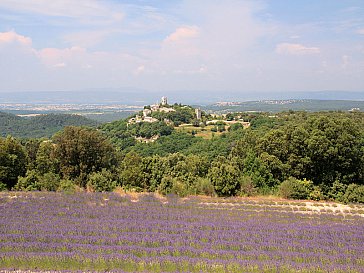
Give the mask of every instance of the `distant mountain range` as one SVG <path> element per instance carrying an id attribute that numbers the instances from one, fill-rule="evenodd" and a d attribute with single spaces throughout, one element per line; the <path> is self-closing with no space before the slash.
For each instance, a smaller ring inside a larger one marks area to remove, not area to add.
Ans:
<path id="1" fill-rule="evenodd" d="M 132 105 L 143 105 L 152 104 L 158 102 L 162 96 L 167 96 L 170 103 L 179 103 L 195 105 L 207 105 L 222 101 L 240 101 L 275 100 L 300 99 L 323 100 L 364 100 L 364 92 L 332 91 L 304 92 L 243 92 L 231 91 L 232 92 L 220 91 L 151 91 L 129 88 L 122 89 L 92 89 L 80 91 L 29 92 L 10 92 L 0 93 L 0 103 L 34 103 L 67 104 L 65 103 L 76 104 L 86 103 L 95 104 L 112 104 L 114 103 Z"/>

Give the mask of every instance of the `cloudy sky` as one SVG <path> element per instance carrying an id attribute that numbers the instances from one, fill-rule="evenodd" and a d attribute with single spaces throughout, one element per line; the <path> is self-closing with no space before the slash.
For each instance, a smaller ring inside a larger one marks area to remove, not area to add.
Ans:
<path id="1" fill-rule="evenodd" d="M 174 91 L 178 90 L 260 92 L 336 90 L 364 91 L 364 0 L 223 0 L 28 0 L 0 0 L 0 92 L 67 90 L 78 90 L 90 88 L 133 88 L 157 91 Z"/>

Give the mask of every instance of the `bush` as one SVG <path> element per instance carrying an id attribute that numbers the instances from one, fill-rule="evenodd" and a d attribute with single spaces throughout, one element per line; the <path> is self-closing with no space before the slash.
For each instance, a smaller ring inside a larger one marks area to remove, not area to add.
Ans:
<path id="1" fill-rule="evenodd" d="M 279 195 L 283 197 L 283 198 L 294 199 L 308 199 L 313 189 L 313 182 L 305 179 L 301 180 L 297 179 L 293 177 L 288 178 L 288 179 L 281 183 L 279 187 Z"/>
<path id="2" fill-rule="evenodd" d="M 171 191 L 173 184 L 173 178 L 170 176 L 166 176 L 162 178 L 161 182 L 158 187 L 158 192 L 164 195 L 171 193 Z"/>
<path id="3" fill-rule="evenodd" d="M 105 169 L 104 169 L 100 172 L 98 172 L 90 174 L 88 178 L 87 184 L 87 188 L 92 191 L 100 192 L 109 191 L 113 191 L 116 187 L 118 183 L 114 179 L 113 174 L 109 171 Z"/>
<path id="4" fill-rule="evenodd" d="M 180 197 L 184 197 L 188 195 L 189 193 L 189 189 L 187 184 L 186 184 L 181 180 L 177 178 L 173 178 L 173 182 L 171 190 L 171 193 L 174 194 L 178 195 Z"/>
<path id="5" fill-rule="evenodd" d="M 257 188 L 256 188 L 251 176 L 244 176 L 239 179 L 240 184 L 240 188 L 239 195 L 242 196 L 253 196 L 257 194 L 258 190 Z"/>
<path id="6" fill-rule="evenodd" d="M 314 200 L 317 201 L 325 199 L 325 198 L 320 188 L 321 187 L 315 186 L 314 186 L 312 191 L 310 192 L 309 197 L 310 200 Z"/>
<path id="7" fill-rule="evenodd" d="M 214 186 L 216 193 L 220 196 L 232 196 L 237 194 L 239 190 L 239 171 L 237 166 L 233 165 L 229 162 L 223 158 L 220 158 L 213 162 L 212 166 L 209 170 L 208 174 L 208 178 Z"/>
<path id="8" fill-rule="evenodd" d="M 343 202 L 350 203 L 364 203 L 364 185 L 350 184 L 347 188 L 345 193 L 343 197 Z"/>
<path id="9" fill-rule="evenodd" d="M 38 177 L 38 184 L 41 190 L 52 191 L 56 191 L 58 188 L 60 184 L 60 178 L 57 174 L 51 173 L 46 173 L 41 176 Z"/>
<path id="10" fill-rule="evenodd" d="M 331 187 L 328 193 L 328 197 L 331 199 L 342 202 L 344 201 L 344 196 L 348 186 L 344 184 L 339 182 L 340 181 L 335 181 Z"/>
<path id="11" fill-rule="evenodd" d="M 195 180 L 195 184 L 193 185 L 195 193 L 195 194 L 211 196 L 215 196 L 216 195 L 213 184 L 212 184 L 210 180 L 206 178 L 202 178 L 200 177 Z"/>
<path id="12" fill-rule="evenodd" d="M 57 191 L 62 191 L 68 193 L 72 193 L 76 191 L 77 187 L 73 181 L 68 179 L 63 179 L 59 181 L 61 182 L 60 183 L 58 188 Z"/>
<path id="13" fill-rule="evenodd" d="M 31 191 L 42 190 L 38 181 L 38 177 L 35 170 L 30 170 L 29 172 L 28 170 L 25 177 L 20 177 L 19 176 L 18 181 L 14 187 L 14 190 L 25 191 Z"/>
<path id="14" fill-rule="evenodd" d="M 6 184 L 5 184 L 0 181 L 0 191 L 6 191 L 7 189 L 7 188 Z"/>
<path id="15" fill-rule="evenodd" d="M 171 194 L 175 194 L 181 197 L 187 196 L 189 193 L 189 189 L 187 185 L 183 181 L 178 178 L 174 178 L 170 176 L 167 176 L 162 178 L 161 183 L 158 188 L 159 193 L 163 194 L 164 195 Z"/>

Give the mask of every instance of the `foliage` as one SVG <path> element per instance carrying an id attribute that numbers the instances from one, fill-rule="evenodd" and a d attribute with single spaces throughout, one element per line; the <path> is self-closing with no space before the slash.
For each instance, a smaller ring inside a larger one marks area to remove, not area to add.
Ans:
<path id="1" fill-rule="evenodd" d="M 17 184 L 14 187 L 15 190 L 31 191 L 40 190 L 40 186 L 38 182 L 38 177 L 35 171 L 33 170 L 29 171 L 28 170 L 25 177 L 19 177 Z"/>
<path id="2" fill-rule="evenodd" d="M 0 139 L 0 178 L 1 188 L 25 190 L 55 190 L 70 187 L 72 192 L 76 185 L 94 191 L 108 191 L 119 185 L 127 190 L 172 193 L 182 196 L 189 194 L 200 194 L 226 196 L 242 195 L 247 196 L 259 194 L 279 194 L 285 197 L 316 200 L 329 199 L 344 202 L 362 202 L 361 193 L 364 180 L 364 113 L 327 112 L 313 113 L 288 111 L 271 115 L 267 113 L 243 113 L 227 115 L 229 119 L 252 121 L 252 128 L 245 129 L 240 125 L 232 125 L 225 133 L 214 134 L 210 140 L 184 133 L 182 129 L 175 130 L 164 122 L 128 124 L 127 120 L 122 120 L 103 125 L 99 130 L 81 127 L 67 127 L 50 139 L 29 139 L 20 141 L 10 137 Z M 175 117 L 174 122 L 190 119 L 196 122 L 193 108 L 180 105 L 174 105 L 175 112 L 166 113 L 158 112 L 158 119 Z M 135 142 L 137 136 L 148 138 L 156 135 L 160 136 L 154 143 Z M 216 130 L 224 124 L 216 122 Z M 203 120 L 210 117 L 203 113 Z M 189 125 L 193 130 L 202 129 Z"/>
<path id="3" fill-rule="evenodd" d="M 60 182 L 60 177 L 57 175 L 53 173 L 49 173 L 41 174 L 37 173 L 36 170 L 28 170 L 25 177 L 19 177 L 17 184 L 14 187 L 15 190 L 30 191 L 55 191 L 58 189 Z"/>
<path id="4" fill-rule="evenodd" d="M 147 189 L 146 180 L 145 182 L 142 164 L 142 159 L 139 155 L 134 152 L 130 152 L 126 154 L 126 155 L 121 164 L 119 168 L 119 177 L 121 181 L 122 186 L 127 189 L 133 189 L 138 191 Z"/>
<path id="5" fill-rule="evenodd" d="M 166 195 L 170 193 L 171 193 L 173 185 L 173 177 L 169 176 L 164 176 L 161 181 L 161 182 L 158 187 L 158 192 L 162 194 Z"/>
<path id="6" fill-rule="evenodd" d="M 285 198 L 298 199 L 308 199 L 313 189 L 313 182 L 305 179 L 301 180 L 297 179 L 293 177 L 291 177 L 281 183 L 279 187 L 279 195 Z"/>
<path id="7" fill-rule="evenodd" d="M 38 183 L 40 187 L 40 190 L 45 191 L 43 190 L 50 191 L 57 191 L 60 185 L 60 180 L 61 180 L 59 175 L 52 172 L 48 172 L 38 176 Z"/>
<path id="8" fill-rule="evenodd" d="M 220 157 L 214 162 L 209 170 L 208 177 L 211 182 L 214 186 L 216 193 L 220 196 L 229 196 L 236 195 L 239 189 L 239 178 L 240 174 L 237 166 L 232 164 L 224 158 Z"/>
<path id="9" fill-rule="evenodd" d="M 156 155 L 167 156 L 167 155 L 187 150 L 187 149 L 195 144 L 201 143 L 204 141 L 189 134 L 181 132 L 174 132 L 170 135 L 160 137 L 156 142 L 144 144 L 145 143 L 139 143 L 130 150 L 132 150 L 143 156 L 149 156 Z"/>
<path id="10" fill-rule="evenodd" d="M 167 119 L 173 122 L 174 126 L 178 126 L 184 123 L 188 123 L 186 124 L 192 123 L 193 120 L 195 115 L 194 113 L 194 109 L 192 107 L 188 106 L 184 106 L 175 104 L 173 107 L 174 111 L 166 113 L 162 112 L 154 112 L 152 113 L 152 117 L 156 118 L 162 121 L 165 119 Z"/>
<path id="11" fill-rule="evenodd" d="M 17 182 L 19 176 L 23 176 L 26 172 L 27 158 L 26 153 L 24 149 L 20 143 L 14 138 L 10 136 L 4 139 L 0 137 L 0 183 L 5 184 L 8 189 L 11 189 Z"/>
<path id="12" fill-rule="evenodd" d="M 253 181 L 252 177 L 248 176 L 242 176 L 239 180 L 240 185 L 240 189 L 238 193 L 238 195 L 243 196 L 254 196 L 258 193 L 258 189 L 255 185 L 254 181 Z"/>
<path id="13" fill-rule="evenodd" d="M 364 203 L 364 185 L 350 184 L 347 188 L 345 193 L 342 198 L 342 201 L 348 203 Z"/>
<path id="14" fill-rule="evenodd" d="M 173 129 L 173 128 L 169 126 L 165 123 L 161 121 L 162 122 L 152 122 L 154 123 L 142 122 L 133 124 L 129 124 L 126 133 L 130 135 L 131 136 L 147 138 L 150 138 L 157 135 L 160 136 L 170 135 L 172 133 Z"/>
<path id="15" fill-rule="evenodd" d="M 335 181 L 331 187 L 328 193 L 328 198 L 332 199 L 333 200 L 342 201 L 340 202 L 344 201 L 344 199 L 343 197 L 345 193 L 348 186 L 348 185 L 338 182 L 340 181 Z"/>
<path id="16" fill-rule="evenodd" d="M 117 164 L 116 160 L 114 148 L 106 138 L 98 131 L 93 129 L 78 127 L 74 127 L 70 126 L 65 128 L 64 130 L 53 137 L 55 145 L 55 156 L 58 160 L 62 177 L 68 179 L 76 179 L 79 186 L 84 187 L 86 183 L 87 176 L 91 173 L 100 171 L 104 168 L 111 168 Z"/>
<path id="17" fill-rule="evenodd" d="M 115 179 L 114 175 L 109 171 L 105 169 L 101 169 L 103 170 L 99 172 L 92 173 L 88 176 L 87 183 L 87 188 L 91 190 L 92 191 L 100 192 L 113 191 L 118 185 L 117 181 Z"/>
<path id="18" fill-rule="evenodd" d="M 106 134 L 117 147 L 121 150 L 129 148 L 137 144 L 135 138 L 140 137 L 149 139 L 154 136 L 167 136 L 173 133 L 173 128 L 162 121 L 150 123 L 146 122 L 135 123 L 129 125 L 127 119 L 123 120 L 117 121 L 110 123 L 101 126 L 101 130 Z"/>
<path id="19" fill-rule="evenodd" d="M 201 195 L 211 196 L 215 196 L 216 194 L 214 186 L 209 179 L 201 177 L 198 177 L 196 180 L 194 185 L 193 186 L 193 187 L 195 190 L 194 194 Z"/>
<path id="20" fill-rule="evenodd" d="M 46 114 L 37 116 L 30 118 L 21 118 L 15 115 L 6 113 L 0 112 L 0 131 L 3 136 L 11 135 L 16 137 L 29 138 L 51 137 L 55 133 L 61 130 L 67 126 L 90 126 L 95 127 L 99 124 L 97 122 L 79 115 L 61 114 Z"/>
<path id="21" fill-rule="evenodd" d="M 7 189 L 7 185 L 1 182 L 0 183 L 0 191 L 6 191 Z"/>
<path id="22" fill-rule="evenodd" d="M 69 193 L 73 193 L 75 192 L 77 187 L 73 181 L 69 179 L 61 179 L 59 185 L 58 189 L 56 190 L 59 191 Z"/>
<path id="23" fill-rule="evenodd" d="M 57 158 L 55 153 L 56 149 L 56 146 L 50 141 L 43 141 L 39 146 L 38 150 L 36 154 L 35 167 L 40 174 L 42 174 L 50 172 L 58 173 L 59 171 L 59 162 Z"/>
<path id="24" fill-rule="evenodd" d="M 310 115 L 303 113 L 283 113 L 276 119 L 280 120 L 277 124 L 284 120 L 283 125 L 277 126 L 269 130 L 261 129 L 250 130 L 254 137 L 250 139 L 245 138 L 238 142 L 232 154 L 244 159 L 252 149 L 268 168 L 274 179 L 281 181 L 290 176 L 300 179 L 306 178 L 312 181 L 321 188 L 324 194 L 327 194 L 334 182 L 339 181 L 344 184 L 357 183 L 363 183 L 363 166 L 362 162 L 364 153 L 363 146 L 364 142 L 362 126 L 364 120 L 361 116 L 338 113 L 317 113 Z"/>

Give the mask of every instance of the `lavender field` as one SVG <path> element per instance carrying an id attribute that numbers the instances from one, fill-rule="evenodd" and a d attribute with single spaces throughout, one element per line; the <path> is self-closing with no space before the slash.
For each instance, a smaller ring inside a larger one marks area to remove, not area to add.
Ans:
<path id="1" fill-rule="evenodd" d="M 10 192 L 0 194 L 0 270 L 72 271 L 113 272 L 276 272 L 364 272 L 364 206 L 345 206 L 334 204 L 264 200 L 192 197 L 181 199 L 171 197 L 163 198 L 153 195 L 122 195 L 115 193 L 78 193 L 74 194 L 37 192 L 31 193 L 16 193 Z"/>

